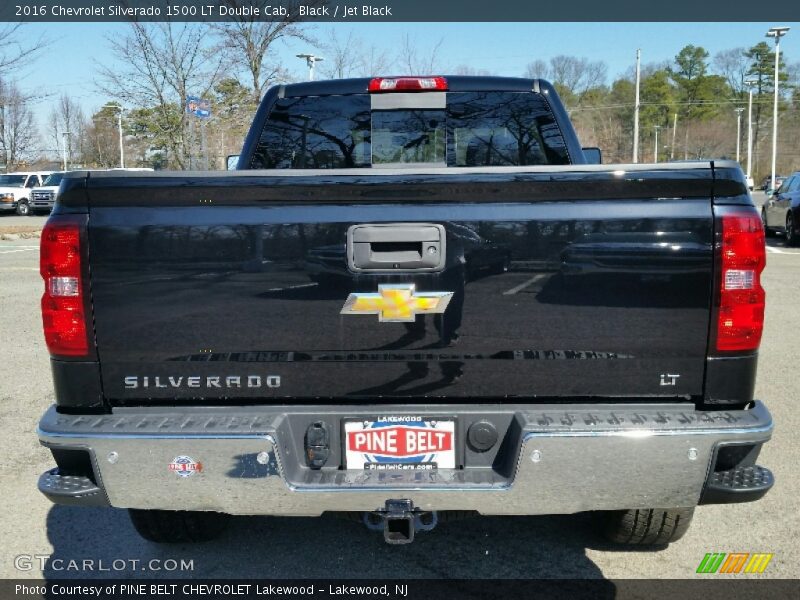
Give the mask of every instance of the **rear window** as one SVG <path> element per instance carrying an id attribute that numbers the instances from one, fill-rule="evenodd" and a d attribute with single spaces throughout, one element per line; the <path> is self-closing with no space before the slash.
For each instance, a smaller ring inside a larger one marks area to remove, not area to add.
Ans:
<path id="1" fill-rule="evenodd" d="M 279 99 L 269 115 L 252 160 L 251 168 L 283 169 L 366 168 L 373 166 L 512 166 L 569 164 L 564 140 L 546 101 L 538 94 L 530 92 L 447 92 L 445 109 L 425 109 L 407 108 L 387 110 L 371 110 L 371 98 L 368 94 L 335 96 L 319 96 Z"/>

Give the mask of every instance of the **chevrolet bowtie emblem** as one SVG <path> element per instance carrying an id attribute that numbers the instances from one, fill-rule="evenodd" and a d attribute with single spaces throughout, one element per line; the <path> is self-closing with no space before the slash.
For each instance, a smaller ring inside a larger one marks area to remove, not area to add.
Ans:
<path id="1" fill-rule="evenodd" d="M 413 322 L 417 314 L 431 314 L 444 313 L 454 292 L 415 292 L 415 284 L 388 284 L 379 285 L 379 293 L 353 293 L 349 295 L 342 309 L 340 314 L 379 314 L 379 322 Z"/>

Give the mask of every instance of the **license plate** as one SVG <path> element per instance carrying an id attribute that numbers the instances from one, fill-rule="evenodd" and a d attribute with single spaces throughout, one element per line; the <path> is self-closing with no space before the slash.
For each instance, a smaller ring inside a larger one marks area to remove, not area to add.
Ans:
<path id="1" fill-rule="evenodd" d="M 455 421 L 451 419 L 439 419 L 414 416 L 386 416 L 371 420 L 345 421 L 344 432 L 345 461 L 347 469 L 385 471 L 455 469 Z"/>

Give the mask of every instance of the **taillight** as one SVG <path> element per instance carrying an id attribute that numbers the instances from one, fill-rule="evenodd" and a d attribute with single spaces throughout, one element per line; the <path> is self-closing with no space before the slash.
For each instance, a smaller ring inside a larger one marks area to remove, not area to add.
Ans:
<path id="1" fill-rule="evenodd" d="M 765 299 L 765 292 L 761 285 L 760 275 L 766 264 L 765 242 L 762 221 L 755 211 L 723 214 L 721 220 L 721 272 L 716 347 L 717 351 L 737 351 L 756 350 L 759 346 L 763 330 Z"/>
<path id="2" fill-rule="evenodd" d="M 45 290 L 41 301 L 44 333 L 47 346 L 51 354 L 65 356 L 85 356 L 89 354 L 89 343 L 87 333 L 81 246 L 82 231 L 86 216 L 65 216 L 50 217 L 43 230 L 40 245 L 40 272 L 45 284 Z"/>
<path id="3" fill-rule="evenodd" d="M 370 93 L 400 91 L 447 91 L 448 87 L 447 81 L 445 77 L 437 76 L 427 76 L 425 77 L 403 77 L 381 78 L 374 78 L 370 81 L 368 89 Z"/>

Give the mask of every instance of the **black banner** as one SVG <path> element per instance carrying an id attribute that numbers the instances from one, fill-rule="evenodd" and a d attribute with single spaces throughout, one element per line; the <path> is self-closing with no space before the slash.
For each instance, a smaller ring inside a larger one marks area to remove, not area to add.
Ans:
<path id="1" fill-rule="evenodd" d="M 589 22 L 631 22 L 656 21 L 713 22 L 792 21 L 798 14 L 796 0 L 763 0 L 756 5 L 749 0 L 710 0 L 706 2 L 691 0 L 673 0 L 669 2 L 640 2 L 632 0 L 572 0 L 568 2 L 556 3 L 539 0 L 511 0 L 503 2 L 491 2 L 485 0 L 321 0 L 4 0 L 0 9 L 0 22 L 106 22 L 136 20 L 141 21 L 232 21 L 236 20 L 326 22 Z"/>
<path id="2" fill-rule="evenodd" d="M 378 599 L 405 600 L 477 599 L 506 598 L 609 599 L 671 597 L 694 598 L 701 597 L 705 600 L 731 600 L 765 598 L 779 600 L 800 597 L 800 580 L 738 580 L 711 575 L 704 579 L 681 580 L 547 580 L 287 580 L 145 580 L 141 579 L 59 580 L 0 580 L 0 600 L 22 599 L 75 600 L 101 599 L 106 600 L 129 600 L 133 598 L 173 600 L 261 600 L 291 598 L 314 598 L 318 600 L 342 600 L 346 598 L 364 600 Z"/>

